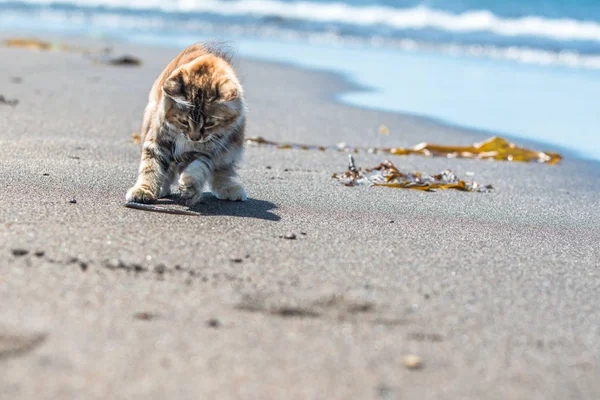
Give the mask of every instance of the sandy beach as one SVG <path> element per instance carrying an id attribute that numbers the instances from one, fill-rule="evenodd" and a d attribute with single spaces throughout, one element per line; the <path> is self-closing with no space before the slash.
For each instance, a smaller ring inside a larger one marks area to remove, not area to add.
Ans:
<path id="1" fill-rule="evenodd" d="M 355 154 L 357 166 L 372 167 L 389 157 L 400 170 L 435 173 L 448 168 L 460 175 L 494 187 L 492 193 L 429 192 L 373 187 L 345 187 L 331 177 L 347 168 L 347 154 L 248 146 L 240 174 L 250 197 L 246 203 L 223 202 L 207 194 L 204 203 L 192 208 L 199 216 L 161 214 L 123 208 L 125 193 L 135 181 L 140 149 L 130 136 L 138 131 L 151 82 L 178 50 L 110 43 L 114 55 L 131 54 L 143 60 L 140 67 L 118 67 L 93 63 L 78 52 L 44 52 L 0 47 L 0 95 L 19 104 L 0 104 L 0 393 L 2 399 L 591 399 L 600 398 L 600 163 L 566 158 L 557 165 L 369 154 Z M 246 92 L 249 109 L 247 136 L 320 145 L 406 147 L 424 142 L 467 146 L 488 136 L 419 118 L 350 107 L 332 101 L 336 94 L 356 89 L 334 74 L 237 58 L 236 64 Z M 87 40 L 76 44 L 97 51 L 108 44 Z M 419 357 L 419 369 L 406 366 L 409 354 Z M 176 199 L 165 199 L 161 206 L 183 209 Z M 389 128 L 389 136 L 377 132 L 381 124 Z"/>

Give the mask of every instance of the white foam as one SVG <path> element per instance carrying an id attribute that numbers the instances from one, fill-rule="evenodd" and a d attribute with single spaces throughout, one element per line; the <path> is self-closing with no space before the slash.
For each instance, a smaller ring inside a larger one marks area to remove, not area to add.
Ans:
<path id="1" fill-rule="evenodd" d="M 419 41 L 408 39 L 385 39 L 378 37 L 368 38 L 357 36 L 341 36 L 331 32 L 302 32 L 270 26 L 259 27 L 255 26 L 213 24 L 209 22 L 195 21 L 181 21 L 177 26 L 180 32 L 209 34 L 216 33 L 236 36 L 247 35 L 268 38 L 275 38 L 293 41 L 306 41 L 317 43 L 339 45 L 339 44 L 384 46 L 400 48 L 405 51 L 427 51 L 513 61 L 526 64 L 556 66 L 596 70 L 600 70 L 600 54 L 581 54 L 575 51 L 564 50 L 557 52 L 523 46 L 500 47 L 494 46 L 466 45 Z M 6 28 L 12 25 L 31 28 L 32 23 L 37 29 L 57 28 L 63 29 L 66 25 L 76 30 L 84 27 L 88 32 L 120 32 L 128 31 L 132 34 L 146 32 L 154 32 L 159 36 L 161 31 L 171 28 L 171 22 L 165 19 L 131 15 L 127 16 L 118 13 L 100 14 L 92 16 L 81 13 L 65 13 L 53 11 L 44 11 L 36 15 L 46 22 L 40 25 L 39 20 L 14 11 L 0 14 L 0 27 Z"/>
<path id="2" fill-rule="evenodd" d="M 592 21 L 583 21 L 571 19 L 548 19 L 536 16 L 510 19 L 499 17 L 488 11 L 471 11 L 460 14 L 453 14 L 420 6 L 402 9 L 382 6 L 353 6 L 342 3 L 285 2 L 274 0 L 239 0 L 233 1 L 205 0 L 136 0 L 125 4 L 120 0 L 77 0 L 73 1 L 39 0 L 25 0 L 21 3 L 47 5 L 59 3 L 85 7 L 103 6 L 109 8 L 126 8 L 140 10 L 156 9 L 168 12 L 205 12 L 225 16 L 253 16 L 264 17 L 269 16 L 317 22 L 340 23 L 362 26 L 373 26 L 380 25 L 400 29 L 419 29 L 430 28 L 453 32 L 488 32 L 503 36 L 531 36 L 561 40 L 579 40 L 600 41 L 600 23 Z"/>

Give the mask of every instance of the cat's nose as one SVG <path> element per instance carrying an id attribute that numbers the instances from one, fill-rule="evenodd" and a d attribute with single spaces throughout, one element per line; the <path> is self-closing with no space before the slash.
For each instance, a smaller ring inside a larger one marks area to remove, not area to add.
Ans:
<path id="1" fill-rule="evenodd" d="M 201 131 L 197 131 L 192 129 L 189 133 L 188 136 L 190 140 L 194 141 L 198 141 L 202 139 L 203 135 Z"/>

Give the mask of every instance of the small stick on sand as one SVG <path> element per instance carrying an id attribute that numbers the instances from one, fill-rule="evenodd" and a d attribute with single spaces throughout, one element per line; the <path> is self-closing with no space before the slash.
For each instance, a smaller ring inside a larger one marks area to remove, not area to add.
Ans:
<path id="1" fill-rule="evenodd" d="M 201 215 L 195 212 L 184 210 L 172 209 L 153 205 L 131 202 L 124 203 L 124 207 L 141 210 L 147 211 L 178 215 L 199 216 Z"/>
<path id="2" fill-rule="evenodd" d="M 357 172 L 358 174 L 358 170 L 356 167 L 354 159 L 352 155 L 349 155 L 349 168 L 348 166 L 349 171 L 356 174 Z"/>

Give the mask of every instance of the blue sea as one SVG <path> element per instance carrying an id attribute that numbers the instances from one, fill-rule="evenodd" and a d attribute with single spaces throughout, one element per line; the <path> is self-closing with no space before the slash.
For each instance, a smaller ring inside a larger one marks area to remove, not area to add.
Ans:
<path id="1" fill-rule="evenodd" d="M 212 38 L 234 41 L 240 55 L 337 72 L 366 90 L 342 94 L 338 100 L 353 105 L 430 117 L 447 123 L 503 135 L 546 143 L 551 148 L 561 148 L 576 156 L 600 160 L 600 0 L 348 0 L 344 1 L 240 0 L 136 0 L 128 3 L 115 0 L 42 0 L 0 1 L 0 31 L 13 34 L 20 32 L 34 34 L 46 32 L 119 39 L 145 43 L 182 47 L 196 41 Z"/>

